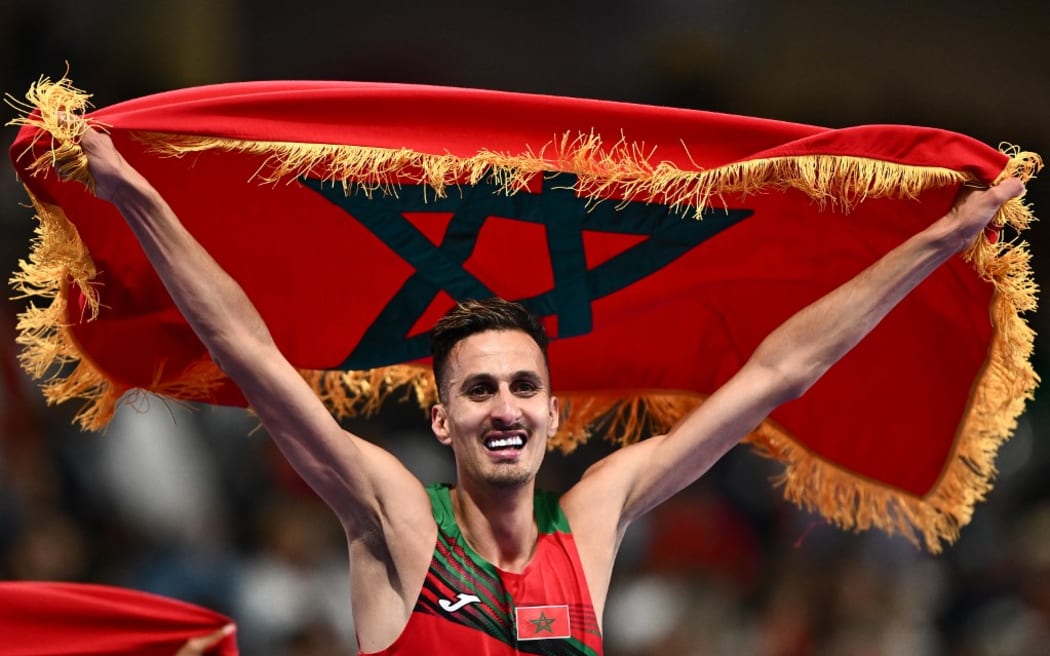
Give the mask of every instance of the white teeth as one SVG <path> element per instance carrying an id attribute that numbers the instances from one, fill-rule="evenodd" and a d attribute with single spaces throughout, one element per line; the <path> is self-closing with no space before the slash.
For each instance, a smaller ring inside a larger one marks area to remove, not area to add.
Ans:
<path id="1" fill-rule="evenodd" d="M 496 450 L 506 448 L 520 448 L 524 446 L 524 441 L 519 435 L 510 437 L 487 440 L 485 444 L 486 448 L 492 450 Z"/>

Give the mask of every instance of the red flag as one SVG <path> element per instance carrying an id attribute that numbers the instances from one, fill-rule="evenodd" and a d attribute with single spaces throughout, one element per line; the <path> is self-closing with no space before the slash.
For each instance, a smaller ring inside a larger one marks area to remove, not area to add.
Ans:
<path id="1" fill-rule="evenodd" d="M 517 636 L 518 641 L 565 638 L 571 637 L 568 605 L 548 605 L 545 606 L 515 607 L 515 616 Z"/>
<path id="2" fill-rule="evenodd" d="M 7 656 L 62 656 L 75 654 L 79 656 L 172 656 L 190 639 L 217 631 L 231 622 L 227 617 L 207 609 L 180 601 L 132 590 L 92 584 L 37 582 L 0 582 L 0 654 Z M 226 637 L 208 653 L 224 656 L 238 656 L 234 635 Z"/>
<path id="3" fill-rule="evenodd" d="M 931 128 L 877 124 L 837 130 L 745 117 L 612 102 L 440 87 L 332 82 L 250 82 L 184 89 L 140 98 L 86 113 L 86 120 L 105 126 L 126 158 L 155 185 L 198 239 L 245 288 L 291 363 L 305 370 L 321 396 L 338 413 L 368 411 L 386 394 L 408 385 L 424 407 L 435 397 L 427 366 L 427 330 L 455 299 L 497 295 L 521 301 L 544 318 L 555 339 L 550 352 L 553 382 L 568 412 L 554 444 L 570 450 L 599 421 L 616 440 L 636 440 L 644 426 L 661 430 L 701 401 L 736 371 L 770 329 L 945 213 L 962 184 L 986 185 L 1008 174 L 1028 178 L 1042 162 L 1032 153 L 1007 155 L 963 135 Z M 989 489 L 995 450 L 1009 435 L 1037 380 L 1028 360 L 1034 336 L 1020 315 L 1035 308 L 1034 289 L 1023 243 L 984 240 L 937 271 L 803 398 L 779 409 L 749 438 L 759 451 L 785 462 L 785 496 L 847 528 L 899 531 L 936 551 L 968 521 L 975 501 Z M 87 98 L 64 81 L 34 85 L 29 97 L 32 110 L 9 152 L 38 210 L 43 235 L 15 286 L 54 299 L 22 317 L 23 362 L 40 377 L 69 362 L 44 388 L 49 399 L 87 398 L 80 420 L 90 429 L 104 425 L 121 395 L 137 387 L 181 399 L 244 403 L 175 309 L 132 235 L 112 206 L 95 199 L 82 185 L 57 179 L 54 164 L 73 180 L 89 181 L 72 125 L 59 122 L 58 113 L 84 114 Z M 1032 216 L 1020 200 L 1006 205 L 994 223 L 1022 230 Z"/>

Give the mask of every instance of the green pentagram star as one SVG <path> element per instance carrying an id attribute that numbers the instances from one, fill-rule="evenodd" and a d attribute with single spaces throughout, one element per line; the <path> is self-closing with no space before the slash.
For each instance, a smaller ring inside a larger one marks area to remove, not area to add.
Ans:
<path id="1" fill-rule="evenodd" d="M 552 625 L 555 621 L 555 618 L 547 618 L 544 612 L 542 610 L 539 618 L 534 620 L 527 620 L 535 626 L 535 633 L 539 634 L 539 633 L 544 632 L 553 633 Z"/>
<path id="2" fill-rule="evenodd" d="M 629 201 L 591 203 L 575 194 L 576 176 L 564 173 L 545 177 L 541 193 L 520 192 L 508 195 L 491 182 L 482 181 L 438 199 L 423 185 L 405 185 L 394 195 L 345 194 L 342 186 L 304 177 L 300 182 L 336 204 L 416 270 L 377 317 L 339 369 L 365 369 L 419 359 L 429 355 L 429 334 L 409 335 L 410 330 L 440 291 L 457 300 L 495 296 L 488 280 L 480 280 L 463 266 L 473 253 L 481 230 L 492 216 L 545 226 L 547 249 L 553 271 L 554 287 L 535 296 L 515 299 L 541 317 L 557 316 L 557 339 L 588 334 L 593 330 L 592 303 L 646 278 L 710 238 L 753 214 L 749 209 L 704 210 L 704 222 L 683 217 L 664 204 Z M 583 239 L 584 231 L 644 236 L 649 238 L 593 268 L 588 268 Z M 440 244 L 435 245 L 408 221 L 406 212 L 453 212 L 453 217 Z"/>

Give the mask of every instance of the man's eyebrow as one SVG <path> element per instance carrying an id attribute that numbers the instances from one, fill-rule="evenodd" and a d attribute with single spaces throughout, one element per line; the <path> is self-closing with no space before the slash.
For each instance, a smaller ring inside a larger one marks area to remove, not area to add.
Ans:
<path id="1" fill-rule="evenodd" d="M 476 374 L 471 374 L 459 382 L 455 387 L 463 392 L 472 386 L 480 384 L 491 385 L 496 385 L 496 377 L 484 372 L 480 372 Z"/>
<path id="2" fill-rule="evenodd" d="M 514 373 L 511 377 L 513 379 L 520 379 L 524 378 L 541 382 L 543 381 L 543 375 L 538 371 L 529 369 L 527 370 L 520 370 Z"/>
<path id="3" fill-rule="evenodd" d="M 461 389 L 473 384 L 484 382 L 492 382 L 496 379 L 491 374 L 483 372 L 476 373 L 471 374 L 462 379 L 462 381 L 456 386 Z"/>
<path id="4" fill-rule="evenodd" d="M 510 380 L 514 383 L 526 382 L 539 389 L 546 389 L 546 382 L 541 372 L 529 369 L 531 370 L 520 370 L 512 374 Z"/>
<path id="5" fill-rule="evenodd" d="M 523 369 L 513 372 L 508 376 L 511 381 L 524 379 L 543 384 L 543 375 L 538 371 L 530 369 Z M 483 382 L 493 382 L 498 378 L 489 372 L 479 372 L 467 376 L 459 383 L 458 387 L 463 388 L 472 384 Z"/>

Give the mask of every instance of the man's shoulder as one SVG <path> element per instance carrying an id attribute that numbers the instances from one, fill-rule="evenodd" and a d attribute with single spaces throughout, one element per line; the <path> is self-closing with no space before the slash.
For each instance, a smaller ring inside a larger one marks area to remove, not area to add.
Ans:
<path id="1" fill-rule="evenodd" d="M 547 490 L 537 489 L 534 494 L 534 516 L 538 526 L 539 532 L 545 534 L 558 532 L 565 533 L 571 533 L 570 525 L 560 503 L 561 494 Z"/>
<path id="2" fill-rule="evenodd" d="M 455 526 L 455 520 L 453 512 L 450 491 L 452 487 L 451 483 L 441 482 L 426 484 L 424 488 L 429 499 L 433 516 L 438 525 L 443 529 L 450 523 Z"/>

